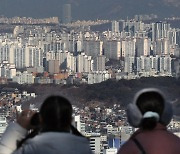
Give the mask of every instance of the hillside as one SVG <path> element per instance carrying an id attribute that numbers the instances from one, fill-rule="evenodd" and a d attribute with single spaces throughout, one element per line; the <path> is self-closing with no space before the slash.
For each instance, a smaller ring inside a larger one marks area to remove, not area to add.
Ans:
<path id="1" fill-rule="evenodd" d="M 178 80 L 174 78 L 167 77 L 163 77 L 155 78 L 151 77 L 153 78 L 143 78 L 136 80 L 121 80 L 117 81 L 113 80 L 109 80 L 101 83 L 90 85 L 71 85 L 67 86 L 67 85 L 63 86 L 57 85 L 23 85 L 14 84 L 2 85 L 0 86 L 0 90 L 4 87 L 16 87 L 21 91 L 26 90 L 29 92 L 35 92 L 38 96 L 35 101 L 33 99 L 31 103 L 36 103 L 40 104 L 44 99 L 47 95 L 56 94 L 58 94 L 63 95 L 69 98 L 73 103 L 73 104 L 82 105 L 88 105 L 93 102 L 98 104 L 101 105 L 112 105 L 116 103 L 126 106 L 129 102 L 131 102 L 134 95 L 138 90 L 147 87 L 155 87 L 159 88 L 165 93 L 168 100 L 174 100 L 178 98 L 180 98 L 180 79 Z"/>

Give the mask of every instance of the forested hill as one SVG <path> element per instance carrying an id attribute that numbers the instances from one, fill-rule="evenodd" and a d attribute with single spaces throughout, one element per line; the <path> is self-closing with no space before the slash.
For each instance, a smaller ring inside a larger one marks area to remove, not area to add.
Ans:
<path id="1" fill-rule="evenodd" d="M 177 80 L 177 79 L 169 77 L 161 77 L 157 78 L 151 77 L 153 78 L 144 78 L 133 80 L 118 80 L 120 81 L 113 80 L 109 80 L 101 83 L 90 85 L 62 85 L 35 85 L 37 84 L 31 85 L 20 85 L 12 83 L 7 85 L 2 85 L 0 86 L 0 90 L 4 87 L 15 87 L 19 89 L 21 91 L 26 90 L 29 92 L 34 92 L 39 96 L 34 100 L 30 100 L 32 101 L 28 103 L 34 103 L 38 105 L 39 106 L 40 104 L 44 99 L 48 95 L 54 94 L 58 94 L 63 95 L 67 97 L 75 104 L 84 106 L 85 105 L 108 105 L 106 106 L 112 105 L 116 103 L 120 104 L 124 106 L 130 102 L 131 102 L 134 95 L 137 91 L 143 88 L 148 87 L 156 87 L 160 89 L 165 93 L 168 100 L 171 100 L 180 99 L 180 79 Z"/>
<path id="2" fill-rule="evenodd" d="M 143 78 L 135 80 L 120 80 L 118 81 L 114 80 L 110 80 L 97 84 L 90 85 L 86 85 L 76 88 L 69 88 L 67 94 L 72 92 L 73 96 L 73 99 L 76 100 L 75 98 L 79 99 L 77 100 L 82 100 L 86 103 L 94 101 L 100 102 L 103 104 L 110 105 L 116 103 L 118 103 L 125 106 L 133 100 L 133 97 L 135 93 L 139 90 L 143 88 L 151 87 L 155 87 L 160 89 L 165 93 L 167 100 L 174 100 L 178 98 L 180 98 L 180 80 L 178 80 L 174 78 L 165 77 L 162 77 L 158 78 Z"/>

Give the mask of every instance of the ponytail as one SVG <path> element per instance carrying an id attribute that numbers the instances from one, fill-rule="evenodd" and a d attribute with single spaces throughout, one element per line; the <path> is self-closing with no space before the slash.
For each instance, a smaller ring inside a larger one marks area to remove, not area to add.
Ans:
<path id="1" fill-rule="evenodd" d="M 150 111 L 148 111 L 144 113 L 143 118 L 141 123 L 141 127 L 146 130 L 151 130 L 155 128 L 157 124 L 157 122 L 158 122 L 160 118 L 158 113 Z"/>
<path id="2" fill-rule="evenodd" d="M 147 130 L 152 130 L 156 127 L 157 123 L 157 121 L 155 117 L 151 117 L 149 118 L 143 118 L 141 122 L 141 125 L 142 129 Z"/>

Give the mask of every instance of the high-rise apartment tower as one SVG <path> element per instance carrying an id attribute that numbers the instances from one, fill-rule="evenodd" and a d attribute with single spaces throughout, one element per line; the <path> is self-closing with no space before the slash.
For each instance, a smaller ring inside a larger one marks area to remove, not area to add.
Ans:
<path id="1" fill-rule="evenodd" d="M 71 4 L 64 4 L 63 7 L 63 15 L 62 19 L 64 24 L 71 23 L 72 19 L 71 14 Z"/>

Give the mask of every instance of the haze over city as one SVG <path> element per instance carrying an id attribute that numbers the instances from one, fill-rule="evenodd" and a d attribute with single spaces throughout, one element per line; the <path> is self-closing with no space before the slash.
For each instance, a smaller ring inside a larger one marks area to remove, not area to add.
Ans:
<path id="1" fill-rule="evenodd" d="M 46 0 L 0 0 L 0 14 L 9 17 L 18 16 L 22 16 L 38 18 L 42 18 L 46 17 L 57 16 L 61 19 L 62 15 L 62 8 L 63 4 L 68 3 L 72 4 L 72 12 L 73 12 L 72 16 L 74 20 L 87 20 L 92 19 L 90 20 L 101 19 L 111 19 L 109 20 L 116 19 L 127 18 L 127 16 L 131 18 L 136 14 L 155 14 L 162 18 L 166 17 L 179 16 L 180 4 L 180 0 L 160 0 L 156 1 L 152 0 L 67 0 L 50 0 L 52 1 Z"/>

